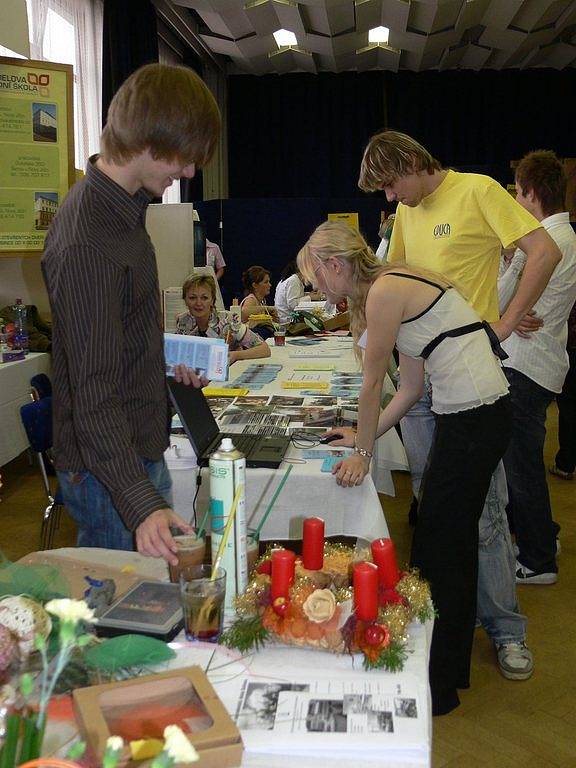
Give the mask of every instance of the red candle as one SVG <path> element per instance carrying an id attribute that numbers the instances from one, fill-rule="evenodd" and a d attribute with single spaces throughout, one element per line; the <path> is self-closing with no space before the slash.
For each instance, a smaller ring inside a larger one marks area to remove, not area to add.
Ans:
<path id="1" fill-rule="evenodd" d="M 288 598 L 289 588 L 294 581 L 295 565 L 295 553 L 289 550 L 281 549 L 277 549 L 272 551 L 271 593 L 272 601 L 279 597 Z"/>
<path id="2" fill-rule="evenodd" d="M 372 563 L 365 562 L 355 564 L 353 573 L 354 600 L 356 616 L 360 620 L 369 622 L 376 620 L 378 609 L 378 567 Z"/>
<path id="3" fill-rule="evenodd" d="M 380 585 L 384 589 L 393 589 L 399 581 L 400 576 L 397 564 L 394 544 L 391 539 L 380 538 L 372 542 L 371 549 L 374 563 L 377 565 Z"/>
<path id="4" fill-rule="evenodd" d="M 323 565 L 324 539 L 324 521 L 317 517 L 305 518 L 303 524 L 303 538 L 302 557 L 304 569 L 312 570 L 320 570 Z"/>

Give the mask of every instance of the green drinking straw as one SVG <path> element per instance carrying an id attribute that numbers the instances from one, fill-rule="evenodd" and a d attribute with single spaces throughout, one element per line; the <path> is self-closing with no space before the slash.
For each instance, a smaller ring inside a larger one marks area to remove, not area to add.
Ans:
<path id="1" fill-rule="evenodd" d="M 253 533 L 249 536 L 255 541 L 259 536 L 260 532 L 272 509 L 289 475 L 293 468 L 293 464 L 289 464 L 285 473 L 268 506 L 260 522 Z"/>
<path id="2" fill-rule="evenodd" d="M 196 533 L 196 537 L 199 538 L 202 536 L 206 527 L 207 521 L 210 511 L 210 506 L 209 504 L 199 526 L 198 530 Z"/>

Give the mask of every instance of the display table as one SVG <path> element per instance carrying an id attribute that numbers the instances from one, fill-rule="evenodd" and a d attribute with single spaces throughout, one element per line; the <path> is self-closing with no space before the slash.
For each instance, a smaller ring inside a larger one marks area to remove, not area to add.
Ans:
<path id="1" fill-rule="evenodd" d="M 20 407 L 30 401 L 30 379 L 35 375 L 41 373 L 50 374 L 50 355 L 46 353 L 29 353 L 24 360 L 0 364 L 0 467 L 15 458 L 27 448 L 29 444 L 20 417 Z"/>
<path id="2" fill-rule="evenodd" d="M 395 495 L 391 474 L 392 469 L 407 469 L 406 455 L 396 432 L 394 428 L 377 441 L 370 474 L 359 487 L 341 488 L 330 473 L 320 472 L 321 460 L 303 460 L 303 450 L 291 446 L 279 470 L 247 469 L 246 495 L 247 501 L 246 508 L 249 527 L 256 528 L 281 480 L 289 461 L 294 461 L 293 469 L 275 504 L 274 510 L 268 518 L 261 532 L 261 540 L 301 539 L 302 518 L 317 513 L 325 520 L 327 536 L 341 535 L 370 539 L 389 536 L 377 491 Z M 339 371 L 358 371 L 358 364 L 353 351 L 351 338 L 329 337 L 322 345 L 322 350 L 337 352 L 337 357 L 320 358 L 308 357 L 295 358 L 290 355 L 298 350 L 307 350 L 313 356 L 314 349 L 287 344 L 283 347 L 272 347 L 272 357 L 264 362 L 281 364 L 283 368 L 275 380 L 250 394 L 266 396 L 270 395 L 301 396 L 298 389 L 283 389 L 282 382 L 295 375 L 295 367 L 300 364 L 312 365 L 315 360 L 325 364 L 334 364 Z M 174 509 L 187 520 L 191 520 L 193 499 L 196 489 L 196 463 L 193 451 L 186 437 L 172 436 L 170 449 L 165 455 L 173 481 Z M 196 506 L 200 520 L 209 500 L 208 473 L 204 472 L 204 480 L 200 488 Z M 230 381 L 235 379 L 257 361 L 239 361 L 230 368 Z M 331 371 L 314 371 L 321 380 L 330 381 Z M 393 391 L 392 383 L 388 380 L 387 388 Z M 326 444 L 318 448 L 329 449 Z"/>
<path id="3" fill-rule="evenodd" d="M 409 656 L 403 671 L 395 674 L 379 671 L 363 672 L 359 656 L 339 656 L 312 650 L 281 646 L 271 646 L 245 655 L 219 646 L 187 642 L 181 633 L 171 645 L 178 655 L 167 666 L 174 669 L 198 664 L 205 670 L 213 686 L 231 715 L 238 720 L 245 748 L 242 765 L 251 768 L 274 766 L 316 768 L 320 764 L 343 768 L 360 764 L 365 768 L 385 765 L 390 768 L 430 767 L 432 721 L 427 670 L 432 627 L 430 623 L 424 626 L 410 625 Z M 347 696 L 351 712 L 356 712 L 350 699 L 371 699 L 387 710 L 376 712 L 379 718 L 364 736 L 361 755 L 348 753 L 348 735 L 326 726 L 325 732 L 310 733 L 309 718 L 304 729 L 301 722 L 276 723 L 273 730 L 248 722 L 245 710 L 239 712 L 238 702 L 247 685 L 257 686 L 270 685 L 287 689 L 311 686 L 307 698 L 315 691 L 329 689 L 331 698 Z M 128 566 L 144 578 L 167 578 L 166 568 L 162 561 L 142 557 L 136 553 L 114 551 L 113 556 L 114 567 Z M 111 562 L 111 550 L 68 548 L 40 554 L 105 566 Z M 45 743 L 47 752 L 65 753 L 64 742 L 68 743 L 76 737 L 74 723 L 50 723 Z M 410 709 L 402 707 L 408 701 Z"/>

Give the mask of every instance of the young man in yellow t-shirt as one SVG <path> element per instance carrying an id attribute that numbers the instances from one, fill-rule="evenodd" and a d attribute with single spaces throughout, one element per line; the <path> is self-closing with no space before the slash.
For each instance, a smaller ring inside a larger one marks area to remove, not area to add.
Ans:
<path id="1" fill-rule="evenodd" d="M 389 262 L 405 263 L 440 273 L 455 283 L 483 319 L 489 321 L 501 341 L 514 332 L 522 336 L 538 330 L 540 322 L 530 314 L 531 308 L 541 294 L 561 256 L 555 244 L 536 219 L 519 205 L 499 184 L 489 177 L 447 170 L 420 144 L 407 135 L 392 131 L 386 131 L 372 137 L 365 151 L 358 185 L 365 191 L 383 190 L 389 202 L 398 201 L 394 227 L 387 256 Z M 515 560 L 503 505 L 499 499 L 506 498 L 506 481 L 501 463 L 492 480 L 479 526 L 479 569 L 477 614 L 496 647 L 500 672 L 509 679 L 527 679 L 533 673 L 533 658 L 525 644 L 526 618 L 519 613 L 515 585 Z M 431 410 L 430 389 L 400 423 L 412 474 L 413 490 L 417 496 L 434 432 L 434 416 Z M 500 251 L 514 244 L 527 254 L 526 267 L 516 293 L 503 316 L 499 317 L 497 285 Z"/>

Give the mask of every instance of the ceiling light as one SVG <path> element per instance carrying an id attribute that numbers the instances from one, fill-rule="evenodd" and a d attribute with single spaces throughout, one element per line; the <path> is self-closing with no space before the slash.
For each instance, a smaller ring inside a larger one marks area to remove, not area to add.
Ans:
<path id="1" fill-rule="evenodd" d="M 370 43 L 378 43 L 387 44 L 389 37 L 389 28 L 382 26 L 380 26 L 369 30 L 368 35 L 368 39 Z"/>
<path id="2" fill-rule="evenodd" d="M 295 35 L 293 32 L 283 29 L 279 29 L 273 33 L 275 40 L 279 47 L 296 46 L 297 44 L 297 40 Z"/>

